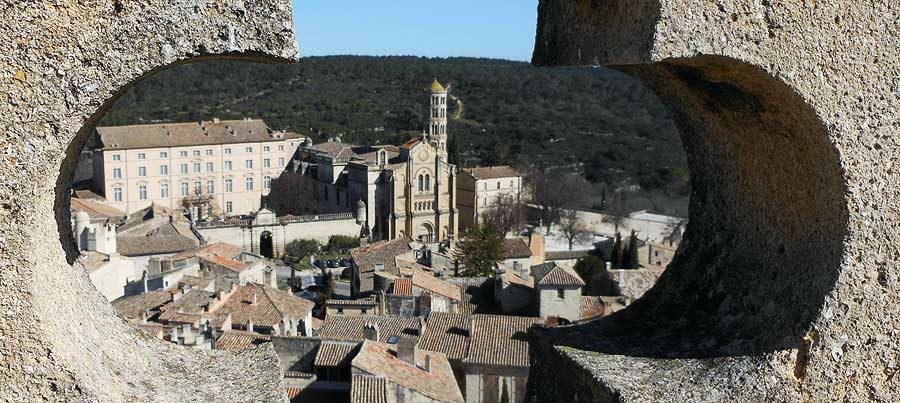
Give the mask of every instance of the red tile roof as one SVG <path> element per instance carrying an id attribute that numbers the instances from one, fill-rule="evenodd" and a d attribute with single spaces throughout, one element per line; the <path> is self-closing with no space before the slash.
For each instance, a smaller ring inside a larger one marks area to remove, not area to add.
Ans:
<path id="1" fill-rule="evenodd" d="M 559 285 L 566 286 L 584 286 L 585 284 L 578 274 L 572 269 L 560 266 L 553 262 L 549 262 L 538 265 L 532 266 L 531 271 L 532 275 L 535 279 L 535 285 L 542 285 L 555 286 Z"/>
<path id="2" fill-rule="evenodd" d="M 271 336 L 258 334 L 253 332 L 233 331 L 225 331 L 216 341 L 216 349 L 223 350 L 235 350 L 251 348 L 255 347 L 263 343 L 271 341 Z"/>
<path id="3" fill-rule="evenodd" d="M 519 172 L 513 168 L 507 165 L 502 166 L 495 166 L 483 167 L 467 168 L 463 170 L 476 179 L 480 180 L 504 178 L 522 176 Z"/>
<path id="4" fill-rule="evenodd" d="M 255 326 L 274 327 L 281 323 L 284 318 L 296 319 L 303 319 L 310 313 L 314 306 L 312 302 L 292 295 L 285 291 L 279 290 L 266 286 L 249 283 L 243 286 L 237 286 L 224 303 L 212 312 L 216 314 L 230 314 L 232 318 L 232 323 L 247 326 L 251 320 Z"/>
<path id="5" fill-rule="evenodd" d="M 412 278 L 398 278 L 394 281 L 392 294 L 400 296 L 413 296 L 412 285 Z"/>
<path id="6" fill-rule="evenodd" d="M 526 330 L 541 323 L 540 318 L 477 314 L 473 316 L 472 333 L 470 340 L 468 357 L 464 361 L 471 364 L 478 364 L 524 368 L 530 366 L 530 360 Z"/>
<path id="7" fill-rule="evenodd" d="M 605 306 L 603 301 L 600 297 L 594 296 L 582 296 L 581 301 L 581 319 L 586 319 L 596 317 L 603 316 L 605 311 Z"/>
<path id="8" fill-rule="evenodd" d="M 417 349 L 415 356 L 416 366 L 397 358 L 396 345 L 375 342 L 366 340 L 362 345 L 359 352 L 352 362 L 353 368 L 367 373 L 386 378 L 388 382 L 413 390 L 439 402 L 463 403 L 463 397 L 458 387 L 451 366 L 444 354 Z M 428 356 L 430 371 L 421 368 L 425 361 Z"/>
<path id="9" fill-rule="evenodd" d="M 433 312 L 429 315 L 426 325 L 425 331 L 419 342 L 418 347 L 425 350 L 439 352 L 445 354 L 449 360 L 460 360 L 466 358 L 468 351 L 468 340 L 470 332 L 472 317 L 468 315 L 453 313 L 437 312 Z"/>
<path id="10" fill-rule="evenodd" d="M 379 341 L 386 342 L 393 336 L 409 335 L 420 336 L 421 324 L 418 318 L 382 315 L 377 316 L 371 315 L 353 316 L 331 315 L 326 318 L 320 332 L 320 337 L 328 339 L 361 341 L 365 340 L 364 328 L 367 323 L 376 324 L 379 329 Z"/>
<path id="11" fill-rule="evenodd" d="M 387 378 L 364 375 L 353 375 L 351 385 L 351 394 L 350 403 L 391 403 L 393 402 L 388 393 L 388 383 Z"/>
<path id="12" fill-rule="evenodd" d="M 329 341 L 327 340 L 322 342 L 316 355 L 314 362 L 315 367 L 323 366 L 336 367 L 349 367 L 353 358 L 358 350 L 359 342 L 351 342 Z"/>
<path id="13" fill-rule="evenodd" d="M 520 237 L 510 238 L 504 239 L 505 252 L 504 257 L 506 259 L 511 259 L 528 258 L 532 256 L 532 251 L 530 250 L 528 240 Z"/>
<path id="14" fill-rule="evenodd" d="M 281 133 L 273 132 L 262 120 L 249 119 L 245 120 L 231 120 L 157 124 L 105 127 L 96 128 L 104 150 L 171 147 L 276 141 L 288 138 L 301 138 L 296 133 Z"/>

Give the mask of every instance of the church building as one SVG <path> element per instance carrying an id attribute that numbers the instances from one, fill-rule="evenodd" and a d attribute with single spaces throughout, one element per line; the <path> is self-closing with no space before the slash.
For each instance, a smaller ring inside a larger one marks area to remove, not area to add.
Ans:
<path id="1" fill-rule="evenodd" d="M 426 116 L 423 133 L 400 146 L 359 146 L 335 140 L 313 145 L 308 142 L 301 147 L 301 172 L 315 178 L 321 183 L 323 212 L 330 213 L 355 211 L 366 235 L 373 241 L 405 237 L 426 242 L 440 242 L 456 236 L 458 226 L 458 213 L 456 207 L 457 167 L 447 162 L 447 104 L 448 90 L 435 79 L 426 93 Z"/>

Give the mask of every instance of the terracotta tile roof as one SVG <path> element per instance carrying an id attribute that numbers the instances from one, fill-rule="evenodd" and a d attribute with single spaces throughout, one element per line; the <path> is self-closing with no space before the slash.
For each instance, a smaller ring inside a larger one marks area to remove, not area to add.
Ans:
<path id="1" fill-rule="evenodd" d="M 263 120 L 247 119 L 249 120 L 224 120 L 217 123 L 210 121 L 183 123 L 171 123 L 108 127 L 97 127 L 96 130 L 104 150 L 170 147 L 277 141 L 287 138 L 300 138 L 299 134 L 272 132 Z"/>
<path id="2" fill-rule="evenodd" d="M 397 274 L 396 257 L 411 250 L 409 246 L 410 239 L 402 238 L 377 242 L 360 247 L 352 249 L 350 253 L 352 259 L 359 272 L 360 284 L 359 288 L 361 292 L 370 292 L 373 288 L 373 273 L 377 264 L 383 264 L 386 272 L 393 274 Z"/>
<path id="3" fill-rule="evenodd" d="M 535 280 L 535 285 L 547 285 L 552 286 L 556 285 L 569 286 L 584 286 L 585 284 L 578 274 L 572 269 L 560 266 L 553 262 L 548 262 L 537 265 L 531 267 L 531 272 Z"/>
<path id="4" fill-rule="evenodd" d="M 463 314 L 439 312 L 431 312 L 426 323 L 425 331 L 418 344 L 418 347 L 425 350 L 439 352 L 445 354 L 449 360 L 459 360 L 463 359 L 467 356 L 468 344 L 468 339 L 470 332 L 472 316 Z"/>
<path id="5" fill-rule="evenodd" d="M 74 211 L 83 211 L 90 215 L 91 219 L 96 219 L 100 218 L 105 219 L 112 219 L 116 221 L 123 219 L 126 215 L 123 211 L 103 203 L 98 202 L 86 199 L 72 198 L 70 200 L 71 205 L 69 210 Z"/>
<path id="6" fill-rule="evenodd" d="M 188 288 L 193 288 L 204 289 L 208 287 L 214 280 L 210 278 L 204 278 L 184 275 L 179 281 L 179 287 Z"/>
<path id="7" fill-rule="evenodd" d="M 109 255 L 100 252 L 94 251 L 83 251 L 81 255 L 80 260 L 83 266 L 88 273 L 92 273 L 106 265 L 109 261 Z"/>
<path id="8" fill-rule="evenodd" d="M 503 279 L 511 284 L 517 285 L 528 288 L 534 288 L 534 278 L 532 277 L 525 278 L 521 277 L 512 269 L 507 268 L 501 276 Z"/>
<path id="9" fill-rule="evenodd" d="M 455 285 L 460 289 L 462 300 L 457 306 L 457 312 L 470 315 L 477 312 L 483 313 L 492 306 L 493 298 L 493 280 L 485 277 L 474 277 L 470 278 L 456 277 L 452 277 L 445 280 Z"/>
<path id="10" fill-rule="evenodd" d="M 327 339 L 361 341 L 365 340 L 364 327 L 368 322 L 378 325 L 379 331 L 379 341 L 386 342 L 393 336 L 407 335 L 420 336 L 421 324 L 418 318 L 382 315 L 376 316 L 372 315 L 352 316 L 331 315 L 326 318 L 320 332 L 320 337 Z"/>
<path id="11" fill-rule="evenodd" d="M 73 198 L 76 198 L 84 200 L 89 200 L 97 202 L 106 202 L 106 199 L 102 196 L 91 190 L 87 189 L 83 189 L 79 190 L 73 190 Z"/>
<path id="12" fill-rule="evenodd" d="M 422 137 L 413 137 L 400 146 L 402 148 L 410 149 L 414 147 L 417 144 L 422 141 Z"/>
<path id="13" fill-rule="evenodd" d="M 234 331 L 225 331 L 216 341 L 216 349 L 221 350 L 236 350 L 252 348 L 264 343 L 271 341 L 271 336 L 252 332 Z"/>
<path id="14" fill-rule="evenodd" d="M 437 278 L 430 273 L 422 271 L 417 271 L 411 279 L 413 286 L 423 289 L 429 292 L 458 302 L 462 300 L 460 293 L 459 288 L 452 284 Z"/>
<path id="15" fill-rule="evenodd" d="M 316 355 L 314 362 L 315 367 L 323 366 L 338 367 L 349 367 L 353 358 L 356 354 L 360 344 L 356 342 L 327 341 L 327 340 L 322 342 Z"/>
<path id="16" fill-rule="evenodd" d="M 466 363 L 516 367 L 522 368 L 530 366 L 527 336 L 527 329 L 540 323 L 540 318 L 496 315 L 487 315 L 477 314 L 473 316 L 472 333 L 470 340 L 468 357 L 464 359 Z"/>
<path id="17" fill-rule="evenodd" d="M 198 325 L 202 319 L 202 315 L 199 313 L 192 313 L 180 312 L 176 310 L 164 311 L 159 315 L 158 320 L 164 323 L 172 325 L 173 324 L 187 324 Z"/>
<path id="18" fill-rule="evenodd" d="M 388 382 L 413 390 L 439 402 L 446 402 L 463 403 L 463 397 L 458 387 L 450 365 L 444 354 L 417 349 L 415 356 L 416 365 L 405 362 L 398 358 L 395 345 L 375 342 L 366 340 L 362 345 L 359 352 L 352 362 L 354 370 L 359 370 L 367 373 L 386 378 Z M 430 371 L 426 371 L 420 367 L 426 360 L 429 356 Z"/>
<path id="19" fill-rule="evenodd" d="M 476 179 L 481 180 L 502 178 L 517 177 L 522 175 L 512 167 L 504 165 L 504 166 L 477 167 L 463 169 Z"/>
<path id="20" fill-rule="evenodd" d="M 249 283 L 247 285 L 239 286 L 231 293 L 221 306 L 216 308 L 212 313 L 221 314 L 230 314 L 232 318 L 232 323 L 246 326 L 251 320 L 255 326 L 272 327 L 281 324 L 285 317 L 293 319 L 303 319 L 310 313 L 314 306 L 312 302 L 292 295 L 285 291 L 278 290 L 271 287 Z"/>
<path id="21" fill-rule="evenodd" d="M 117 230 L 117 248 L 119 253 L 126 256 L 135 256 L 176 253 L 197 248 L 201 242 L 191 230 L 188 222 L 181 213 L 154 203 L 149 206 L 130 215 L 128 219 Z"/>
<path id="22" fill-rule="evenodd" d="M 582 296 L 581 301 L 581 319 L 586 319 L 596 317 L 603 316 L 605 311 L 605 306 L 603 301 L 601 297 L 593 296 Z"/>
<path id="23" fill-rule="evenodd" d="M 326 305 L 330 307 L 333 306 L 339 306 L 366 307 L 371 307 L 377 305 L 376 299 L 372 298 L 361 298 L 363 299 L 345 300 L 331 299 L 326 301 Z"/>
<path id="24" fill-rule="evenodd" d="M 388 382 L 386 378 L 364 375 L 352 375 L 350 403 L 393 403 L 392 395 L 388 394 Z"/>
<path id="25" fill-rule="evenodd" d="M 392 292 L 393 295 L 404 296 L 413 296 L 412 286 L 413 282 L 411 278 L 397 278 L 394 282 Z"/>
<path id="26" fill-rule="evenodd" d="M 163 306 L 160 310 L 166 313 L 173 313 L 177 312 L 198 314 L 208 310 L 208 308 L 215 299 L 215 293 L 198 289 L 191 289 L 179 297 L 176 295 L 177 300 Z M 163 314 L 159 317 L 162 321 Z"/>
<path id="27" fill-rule="evenodd" d="M 306 149 L 310 153 L 323 156 L 331 159 L 348 161 L 352 159 L 363 160 L 370 162 L 376 162 L 376 152 L 380 149 L 386 150 L 388 159 L 395 157 L 399 153 L 395 149 L 388 147 L 358 146 L 354 144 L 330 141 L 314 145 Z"/>
<path id="28" fill-rule="evenodd" d="M 217 257 L 234 258 L 240 255 L 242 247 L 223 242 L 217 242 L 215 243 L 206 245 L 195 249 L 187 250 L 165 258 L 165 260 L 174 261 L 178 261 L 196 257 L 211 259 Z"/>
<path id="29" fill-rule="evenodd" d="M 504 258 L 509 259 L 530 258 L 532 255 L 527 238 L 516 237 L 514 238 L 508 238 L 504 239 L 504 243 L 505 251 Z"/>
<path id="30" fill-rule="evenodd" d="M 305 387 L 307 388 L 285 388 L 289 399 L 290 403 L 326 403 L 347 402 L 350 398 L 350 392 L 347 390 L 337 389 L 315 388 Z"/>
<path id="31" fill-rule="evenodd" d="M 149 311 L 156 310 L 172 300 L 172 295 L 169 291 L 156 290 L 142 294 L 117 298 L 110 304 L 121 314 L 127 318 L 132 319 L 141 317 L 144 312 Z"/>
<path id="32" fill-rule="evenodd" d="M 250 265 L 236 260 L 221 256 L 209 256 L 211 257 L 201 259 L 211 264 L 225 268 L 238 273 L 250 267 Z"/>
<path id="33" fill-rule="evenodd" d="M 571 251 L 549 251 L 545 252 L 545 258 L 547 261 L 570 260 L 575 260 L 586 256 L 590 254 L 591 250 L 575 250 Z"/>

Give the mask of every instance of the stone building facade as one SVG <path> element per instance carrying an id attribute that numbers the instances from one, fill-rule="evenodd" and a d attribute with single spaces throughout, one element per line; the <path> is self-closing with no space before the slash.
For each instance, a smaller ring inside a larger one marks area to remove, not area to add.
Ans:
<path id="1" fill-rule="evenodd" d="M 483 215 L 500 204 L 503 198 L 515 203 L 521 202 L 522 184 L 522 177 L 520 173 L 510 166 L 493 166 L 462 169 L 459 174 L 457 207 L 460 213 L 460 228 L 469 229 L 482 220 Z"/>
<path id="2" fill-rule="evenodd" d="M 271 182 L 287 167 L 302 140 L 300 134 L 274 131 L 261 120 L 246 119 L 225 121 L 215 119 L 210 121 L 110 127 L 97 127 L 96 131 L 101 147 L 94 157 L 94 186 L 96 191 L 105 196 L 110 205 L 131 214 L 153 203 L 171 208 L 195 207 L 195 216 L 249 214 L 259 209 L 261 197 L 268 194 Z"/>

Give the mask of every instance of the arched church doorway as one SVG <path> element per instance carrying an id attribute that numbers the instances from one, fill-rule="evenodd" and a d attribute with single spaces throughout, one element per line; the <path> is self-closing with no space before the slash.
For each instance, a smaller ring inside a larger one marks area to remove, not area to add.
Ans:
<path id="1" fill-rule="evenodd" d="M 434 229 L 432 225 L 428 223 L 423 223 L 418 227 L 417 232 L 417 240 L 428 243 L 434 242 Z"/>
<path id="2" fill-rule="evenodd" d="M 272 233 L 268 231 L 263 231 L 260 236 L 260 255 L 270 259 L 274 257 L 273 240 Z"/>

